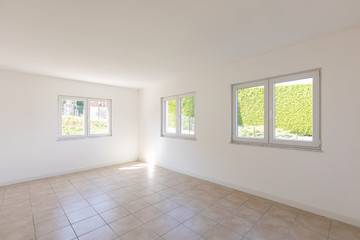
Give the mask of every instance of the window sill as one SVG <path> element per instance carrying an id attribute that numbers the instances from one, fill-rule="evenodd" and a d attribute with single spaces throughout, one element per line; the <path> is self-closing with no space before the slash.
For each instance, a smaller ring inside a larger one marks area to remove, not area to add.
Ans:
<path id="1" fill-rule="evenodd" d="M 281 144 L 265 143 L 247 142 L 231 140 L 230 144 L 246 145 L 251 146 L 264 147 L 277 148 L 284 149 L 288 149 L 304 151 L 319 152 L 323 152 L 323 151 L 321 147 L 322 146 L 318 147 L 300 146 L 290 145 Z"/>
<path id="2" fill-rule="evenodd" d="M 97 138 L 108 137 L 112 137 L 112 135 L 96 135 L 92 136 L 88 136 L 74 137 L 58 137 L 56 141 L 60 141 L 75 140 L 93 139 Z"/>
<path id="3" fill-rule="evenodd" d="M 179 136 L 175 135 L 177 136 L 165 135 L 160 135 L 160 137 L 167 138 L 175 139 L 188 140 L 196 141 L 196 137 L 194 136 Z"/>

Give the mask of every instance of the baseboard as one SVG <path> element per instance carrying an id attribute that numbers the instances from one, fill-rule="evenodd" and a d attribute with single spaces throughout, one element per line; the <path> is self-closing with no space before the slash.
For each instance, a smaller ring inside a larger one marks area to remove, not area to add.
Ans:
<path id="1" fill-rule="evenodd" d="M 126 160 L 124 161 L 120 161 L 112 162 L 105 164 L 99 164 L 93 165 L 83 168 L 72 169 L 70 170 L 57 172 L 49 174 L 35 176 L 33 177 L 18 179 L 10 181 L 0 183 L 0 186 L 4 186 L 14 184 L 36 180 L 42 179 L 44 178 L 53 177 L 65 174 L 75 173 L 76 172 L 90 170 L 92 169 L 104 167 L 118 164 L 136 161 L 138 160 Z"/>
<path id="2" fill-rule="evenodd" d="M 314 207 L 294 201 L 269 194 L 251 189 L 238 185 L 233 184 L 216 179 L 186 171 L 181 170 L 162 163 L 154 163 L 155 165 L 174 171 L 191 176 L 207 181 L 222 185 L 230 188 L 245 192 L 250 194 L 268 199 L 274 201 L 296 208 L 330 218 L 336 220 L 352 225 L 356 227 L 360 227 L 360 220 L 349 217 L 336 213 L 327 210 Z"/>

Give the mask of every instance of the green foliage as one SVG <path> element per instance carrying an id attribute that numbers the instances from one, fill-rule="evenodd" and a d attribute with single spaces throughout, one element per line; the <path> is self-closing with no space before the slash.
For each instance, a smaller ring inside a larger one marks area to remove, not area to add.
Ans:
<path id="1" fill-rule="evenodd" d="M 62 135 L 79 135 L 84 133 L 84 124 L 83 119 L 82 117 L 72 116 L 62 116 Z M 108 125 L 107 121 L 97 120 L 91 120 L 90 123 L 91 134 L 102 133 L 106 133 Z"/>
<path id="2" fill-rule="evenodd" d="M 190 117 L 194 117 L 194 97 L 188 97 L 186 98 L 181 98 L 181 115 L 184 116 Z"/>
<path id="3" fill-rule="evenodd" d="M 238 90 L 238 114 L 239 112 L 238 121 L 238 125 L 255 126 L 259 126 L 263 125 L 264 121 L 264 98 L 263 100 L 264 92 L 264 87 L 257 87 L 255 88 L 247 88 Z"/>
<path id="4" fill-rule="evenodd" d="M 280 132 L 283 131 L 304 136 L 312 136 L 312 84 L 299 84 L 295 85 L 282 85 L 276 86 L 275 93 L 276 114 L 275 115 L 276 130 Z M 263 125 L 264 119 L 264 88 L 247 88 L 245 89 L 239 89 L 238 94 L 238 102 L 239 100 L 238 109 L 238 122 L 239 126 L 258 126 Z"/>
<path id="5" fill-rule="evenodd" d="M 168 102 L 167 100 L 168 114 L 168 123 L 169 127 L 176 128 L 176 100 L 169 100 Z"/>
<path id="6" fill-rule="evenodd" d="M 108 131 L 108 122 L 104 120 L 90 120 L 90 133 L 92 134 L 103 133 L 107 133 Z"/>
<path id="7" fill-rule="evenodd" d="M 275 103 L 276 109 L 275 118 L 276 128 L 287 130 L 292 133 L 304 136 L 312 136 L 312 84 L 300 84 L 298 85 L 284 85 L 276 86 L 275 91 L 275 97 L 276 95 Z"/>
<path id="8" fill-rule="evenodd" d="M 82 117 L 70 116 L 62 116 L 62 135 L 79 135 L 84 133 L 84 124 L 83 119 Z"/>

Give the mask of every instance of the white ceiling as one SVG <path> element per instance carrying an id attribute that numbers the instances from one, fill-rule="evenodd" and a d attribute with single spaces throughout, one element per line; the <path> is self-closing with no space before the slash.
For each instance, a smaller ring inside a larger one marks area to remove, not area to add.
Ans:
<path id="1" fill-rule="evenodd" d="M 141 88 L 158 82 L 176 78 L 211 67 L 223 64 L 276 48 L 299 42 L 360 24 L 360 0 L 354 0 L 139 0 L 0 0 L 0 68 L 119 86 Z"/>

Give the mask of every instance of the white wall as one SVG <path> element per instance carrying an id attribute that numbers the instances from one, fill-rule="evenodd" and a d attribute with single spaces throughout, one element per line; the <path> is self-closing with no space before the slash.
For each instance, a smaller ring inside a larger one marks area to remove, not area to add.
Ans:
<path id="1" fill-rule="evenodd" d="M 360 123 L 360 27 L 273 51 L 241 61 L 202 72 L 167 83 L 160 84 L 140 91 L 139 109 L 140 129 L 140 159 L 234 187 L 324 215 L 356 225 L 360 227 Z M 321 106 L 323 152 L 314 152 L 242 145 L 230 144 L 231 101 L 230 92 L 230 84 L 237 83 L 306 70 L 322 67 Z M 196 127 L 197 141 L 192 141 L 160 137 L 160 97 L 196 91 Z"/>
<path id="2" fill-rule="evenodd" d="M 0 185 L 73 171 L 116 163 L 137 160 L 138 156 L 138 90 L 114 87 L 81 82 L 1 70 L 0 77 Z M 58 123 L 58 95 L 65 95 L 112 99 L 113 136 L 96 138 L 75 140 L 57 141 Z"/>

